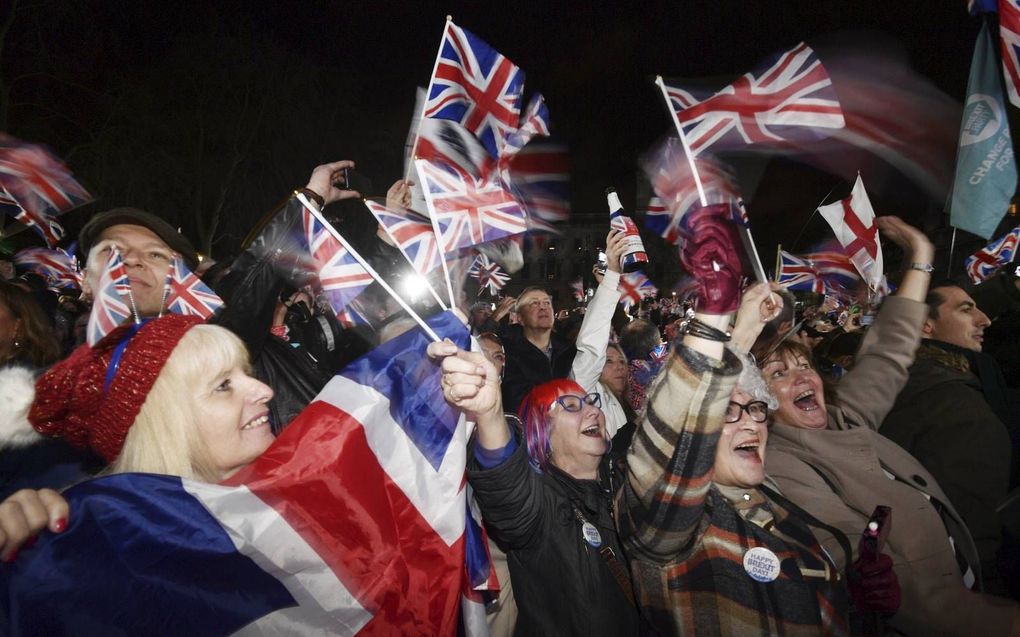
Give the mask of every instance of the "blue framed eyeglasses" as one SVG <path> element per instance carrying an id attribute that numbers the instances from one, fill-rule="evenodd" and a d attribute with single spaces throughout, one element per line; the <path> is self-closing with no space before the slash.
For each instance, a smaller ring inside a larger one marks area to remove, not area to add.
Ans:
<path id="1" fill-rule="evenodd" d="M 601 398 L 599 393 L 595 392 L 582 396 L 567 394 L 563 395 L 556 399 L 555 404 L 560 405 L 566 412 L 576 412 L 580 411 L 585 403 L 600 408 L 601 406 Z"/>

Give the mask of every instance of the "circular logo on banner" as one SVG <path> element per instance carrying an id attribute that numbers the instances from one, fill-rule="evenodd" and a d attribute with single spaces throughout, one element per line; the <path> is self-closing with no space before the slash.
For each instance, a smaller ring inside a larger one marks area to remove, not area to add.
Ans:
<path id="1" fill-rule="evenodd" d="M 594 548 L 599 548 L 602 544 L 602 538 L 597 528 L 592 524 L 588 522 L 584 522 L 582 526 L 582 534 L 585 541 Z"/>
<path id="2" fill-rule="evenodd" d="M 743 565 L 745 570 L 749 576 L 757 581 L 766 583 L 773 581 L 779 576 L 780 570 L 780 561 L 775 553 L 767 548 L 761 547 L 755 547 L 748 550 L 745 554 L 743 560 Z"/>

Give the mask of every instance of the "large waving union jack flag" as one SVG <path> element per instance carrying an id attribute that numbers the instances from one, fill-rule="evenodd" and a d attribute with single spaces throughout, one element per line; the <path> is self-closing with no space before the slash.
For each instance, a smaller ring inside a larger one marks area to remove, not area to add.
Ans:
<path id="1" fill-rule="evenodd" d="M 339 313 L 361 292 L 374 281 L 369 273 L 350 253 L 307 209 L 302 209 L 304 240 L 312 261 L 312 267 L 317 272 L 320 284 L 335 313 Z"/>
<path id="2" fill-rule="evenodd" d="M 779 145 L 827 136 L 832 130 L 842 128 L 845 123 L 838 99 L 829 76 L 814 51 L 802 42 L 759 70 L 744 75 L 712 96 L 700 100 L 693 92 L 674 86 L 664 86 L 675 117 L 683 129 L 694 157 L 711 147 L 720 150 L 740 148 L 755 144 Z"/>
<path id="3" fill-rule="evenodd" d="M 985 280 L 1001 267 L 1012 262 L 1014 258 L 1020 238 L 1020 227 L 1017 227 L 1001 238 L 992 242 L 966 259 L 965 264 L 966 270 L 971 279 L 975 284 Z"/>
<path id="4" fill-rule="evenodd" d="M 197 315 L 208 320 L 223 304 L 222 299 L 217 295 L 195 274 L 185 265 L 179 256 L 175 256 L 167 276 L 168 291 L 166 305 L 170 312 L 185 315 Z"/>
<path id="5" fill-rule="evenodd" d="M 642 299 L 655 296 L 658 292 L 657 288 L 652 283 L 641 271 L 626 273 L 621 274 L 618 286 L 621 296 L 619 303 L 622 304 L 625 310 L 629 310 L 632 305 L 639 303 Z"/>
<path id="6" fill-rule="evenodd" d="M 419 159 L 416 164 L 431 215 L 435 219 L 442 248 L 446 254 L 524 232 L 527 228 L 527 216 L 521 204 L 497 181 L 479 181 L 464 175 L 459 175 Z"/>
<path id="7" fill-rule="evenodd" d="M 6 135 L 0 134 L 0 189 L 6 193 L 0 204 L 20 222 L 31 227 L 42 236 L 51 248 L 63 237 L 63 229 L 56 220 L 56 216 L 91 200 L 89 193 L 76 181 L 63 163 L 46 150 L 37 145 L 25 143 Z M 21 211 L 10 206 L 12 201 Z"/>
<path id="8" fill-rule="evenodd" d="M 475 35 L 447 21 L 434 74 L 430 83 L 424 113 L 425 118 L 446 119 L 458 121 L 479 138 L 493 157 L 498 156 L 508 134 L 517 129 L 524 78 L 522 70 Z"/>
<path id="9" fill-rule="evenodd" d="M 105 269 L 101 275 L 87 326 L 87 343 L 93 346 L 132 315 L 129 278 L 120 253 L 116 248 L 110 248 Z"/>
<path id="10" fill-rule="evenodd" d="M 781 250 L 779 270 L 777 274 L 777 282 L 783 287 L 788 289 L 808 291 L 821 294 L 825 291 L 824 282 L 816 268 L 809 260 L 797 256 L 785 251 Z"/>

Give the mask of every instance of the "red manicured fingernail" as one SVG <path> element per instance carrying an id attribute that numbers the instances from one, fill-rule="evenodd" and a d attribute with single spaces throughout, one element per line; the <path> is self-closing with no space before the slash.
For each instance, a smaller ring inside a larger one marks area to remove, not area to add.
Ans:
<path id="1" fill-rule="evenodd" d="M 67 527 L 67 518 L 59 518 L 54 524 L 54 532 L 60 533 L 64 531 Z"/>

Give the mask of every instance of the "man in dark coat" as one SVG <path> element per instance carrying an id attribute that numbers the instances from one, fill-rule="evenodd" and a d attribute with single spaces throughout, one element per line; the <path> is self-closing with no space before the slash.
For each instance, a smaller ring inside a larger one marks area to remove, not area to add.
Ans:
<path id="1" fill-rule="evenodd" d="M 517 298 L 516 308 L 521 325 L 509 325 L 502 334 L 506 357 L 502 386 L 503 406 L 509 412 L 516 412 L 522 399 L 533 387 L 555 378 L 566 378 L 570 372 L 576 350 L 574 346 L 554 333 L 554 311 L 551 296 L 540 287 L 528 287 Z"/>
<path id="2" fill-rule="evenodd" d="M 943 285 L 931 289 L 927 298 L 930 313 L 922 328 L 923 340 L 918 350 L 906 384 L 879 430 L 881 434 L 893 440 L 913 455 L 931 472 L 966 522 L 978 549 L 987 591 L 1002 592 L 1002 582 L 997 578 L 996 555 L 1002 541 L 1001 525 L 995 509 L 1005 499 L 1009 484 L 1011 445 L 1007 429 L 987 400 L 985 389 L 998 369 L 993 360 L 982 354 L 983 334 L 990 321 L 964 289 L 954 285 Z"/>

